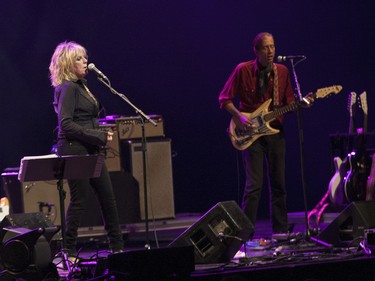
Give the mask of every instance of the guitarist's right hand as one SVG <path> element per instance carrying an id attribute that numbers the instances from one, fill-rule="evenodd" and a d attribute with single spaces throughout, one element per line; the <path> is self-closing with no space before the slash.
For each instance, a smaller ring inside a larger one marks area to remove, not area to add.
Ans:
<path id="1" fill-rule="evenodd" d="M 252 129 L 252 120 L 247 117 L 249 116 L 247 116 L 241 112 L 235 107 L 233 103 L 229 103 L 225 105 L 225 109 L 232 115 L 233 119 L 234 122 L 237 128 L 241 130 L 249 130 L 251 127 Z"/>
<path id="2" fill-rule="evenodd" d="M 249 117 L 245 115 L 240 112 L 237 113 L 239 114 L 233 115 L 233 120 L 235 123 L 237 128 L 238 128 L 241 130 L 247 130 L 251 129 L 253 124 L 251 119 L 247 118 Z"/>

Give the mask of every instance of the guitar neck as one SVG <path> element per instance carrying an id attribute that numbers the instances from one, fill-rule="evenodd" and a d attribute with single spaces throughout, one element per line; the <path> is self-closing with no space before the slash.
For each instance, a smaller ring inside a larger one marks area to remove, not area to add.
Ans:
<path id="1" fill-rule="evenodd" d="M 355 121 L 354 123 L 354 118 L 352 115 L 349 121 L 349 135 L 352 134 L 354 134 L 355 130 L 354 125 Z"/>
<path id="2" fill-rule="evenodd" d="M 263 117 L 266 122 L 273 120 L 273 119 L 290 111 L 297 109 L 299 103 L 293 102 L 292 103 L 286 106 L 276 109 L 273 111 L 266 114 Z M 333 86 L 319 89 L 314 93 L 309 93 L 308 96 L 315 98 L 313 99 L 320 98 L 324 98 L 334 93 L 335 94 L 339 93 L 342 89 L 342 86 L 336 85 L 338 86 Z"/>
<path id="3" fill-rule="evenodd" d="M 364 121 L 363 130 L 366 135 L 367 131 L 367 120 L 368 122 L 367 118 L 368 120 L 368 115 L 366 114 L 364 114 Z"/>
<path id="4" fill-rule="evenodd" d="M 272 120 L 279 116 L 291 111 L 295 110 L 297 107 L 298 106 L 297 103 L 294 102 L 288 105 L 274 110 L 275 111 L 270 112 L 264 116 L 264 120 L 267 122 Z"/>

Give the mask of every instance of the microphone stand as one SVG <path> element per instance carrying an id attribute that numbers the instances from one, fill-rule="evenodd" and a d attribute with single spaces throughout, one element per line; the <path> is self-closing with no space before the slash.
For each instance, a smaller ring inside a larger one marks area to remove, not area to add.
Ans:
<path id="1" fill-rule="evenodd" d="M 296 86 L 297 94 L 297 101 L 298 105 L 297 109 L 298 113 L 298 123 L 299 139 L 300 157 L 301 175 L 302 187 L 304 203 L 304 207 L 305 225 L 306 228 L 305 235 L 306 240 L 309 241 L 311 236 L 311 232 L 309 228 L 308 220 L 307 199 L 307 192 L 305 176 L 304 152 L 304 136 L 303 131 L 302 118 L 301 103 L 304 101 L 308 103 L 307 99 L 303 98 L 302 96 L 300 87 L 295 69 L 295 65 L 300 62 L 306 58 L 301 59 L 295 64 L 292 57 L 290 60 L 291 63 L 294 80 Z"/>
<path id="2" fill-rule="evenodd" d="M 145 124 L 146 120 L 152 124 L 152 125 L 157 126 L 157 123 L 153 120 L 141 110 L 137 107 L 123 94 L 118 92 L 112 87 L 110 82 L 108 78 L 104 79 L 100 76 L 97 76 L 98 80 L 108 87 L 112 93 L 117 95 L 130 105 L 135 111 L 137 115 L 139 115 L 141 120 L 142 142 L 142 148 L 143 170 L 144 194 L 144 199 L 145 221 L 145 227 L 146 241 L 145 248 L 150 250 L 149 231 L 148 206 L 147 181 L 147 168 L 146 161 L 147 145 L 145 133 Z"/>

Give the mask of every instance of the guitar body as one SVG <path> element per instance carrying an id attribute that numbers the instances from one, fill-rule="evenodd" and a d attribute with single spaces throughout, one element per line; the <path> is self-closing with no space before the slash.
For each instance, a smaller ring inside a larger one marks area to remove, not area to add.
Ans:
<path id="1" fill-rule="evenodd" d="M 269 120 L 265 121 L 265 117 L 269 112 L 269 107 L 272 100 L 273 99 L 269 99 L 260 106 L 257 110 L 252 113 L 243 112 L 243 114 L 253 121 L 254 127 L 250 129 L 242 130 L 237 127 L 232 117 L 229 127 L 229 134 L 232 144 L 236 149 L 240 150 L 244 150 L 250 146 L 260 137 L 266 135 L 270 135 L 275 134 L 279 132 L 279 130 L 272 128 L 268 123 L 274 119 Z"/>
<path id="2" fill-rule="evenodd" d="M 0 199 L 0 221 L 2 221 L 8 214 L 9 216 L 9 201 L 7 197 L 4 197 Z"/>
<path id="3" fill-rule="evenodd" d="M 334 175 L 330 181 L 328 190 L 328 194 L 331 202 L 336 205 L 343 205 L 345 202 L 343 187 L 343 180 L 345 176 L 346 169 L 345 168 L 347 161 L 345 158 L 343 162 L 340 157 L 334 157 L 335 174 Z"/>

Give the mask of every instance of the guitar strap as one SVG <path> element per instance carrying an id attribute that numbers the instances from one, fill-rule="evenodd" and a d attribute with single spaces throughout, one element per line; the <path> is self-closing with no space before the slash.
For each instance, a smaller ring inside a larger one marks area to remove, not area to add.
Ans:
<path id="1" fill-rule="evenodd" d="M 273 105 L 276 106 L 280 106 L 280 101 L 278 87 L 278 72 L 277 67 L 275 63 L 273 63 L 271 67 L 270 63 L 266 68 L 262 68 L 258 62 L 257 60 L 258 72 L 258 77 L 257 88 L 258 86 L 257 92 L 259 96 L 262 96 L 264 92 L 267 88 L 269 80 L 271 73 L 272 70 L 274 74 L 273 97 Z"/>
<path id="2" fill-rule="evenodd" d="M 274 80 L 273 98 L 273 102 L 274 106 L 280 106 L 280 101 L 278 87 L 278 72 L 276 64 L 273 64 Z"/>

